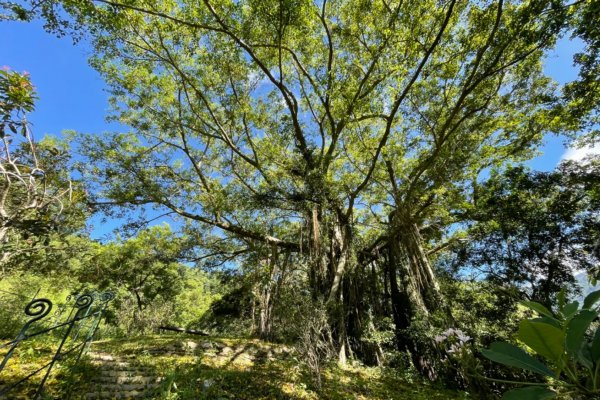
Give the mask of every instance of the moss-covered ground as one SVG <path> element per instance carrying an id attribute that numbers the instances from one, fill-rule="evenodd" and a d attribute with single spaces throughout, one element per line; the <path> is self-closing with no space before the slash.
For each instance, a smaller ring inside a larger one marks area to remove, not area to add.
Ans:
<path id="1" fill-rule="evenodd" d="M 203 399 L 218 400 L 227 399 L 252 400 L 257 399 L 406 400 L 436 400 L 469 399 L 466 394 L 448 390 L 422 381 L 396 369 L 369 367 L 353 364 L 342 368 L 334 364 L 325 367 L 322 374 L 322 388 L 317 390 L 309 373 L 293 349 L 286 346 L 248 339 L 209 338 L 187 335 L 173 334 L 98 341 L 92 345 L 91 354 L 107 354 L 114 357 L 132 360 L 163 380 L 157 390 L 146 398 L 165 399 Z M 66 360 L 53 373 L 46 387 L 46 398 L 63 399 L 85 398 L 85 394 L 92 390 L 92 382 L 100 366 L 85 356 L 78 364 L 72 365 Z M 11 361 L 11 367 L 1 374 L 0 381 L 13 381 L 42 365 L 52 351 L 40 343 L 36 349 L 22 353 Z M 8 398 L 28 398 L 32 393 L 33 385 L 26 385 Z"/>

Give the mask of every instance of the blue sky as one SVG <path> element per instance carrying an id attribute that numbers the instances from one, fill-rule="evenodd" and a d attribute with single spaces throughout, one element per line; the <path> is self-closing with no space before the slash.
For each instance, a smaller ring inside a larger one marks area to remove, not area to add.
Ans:
<path id="1" fill-rule="evenodd" d="M 108 110 L 108 95 L 101 77 L 86 63 L 92 48 L 83 41 L 74 46 L 69 38 L 58 38 L 45 32 L 40 23 L 0 22 L 0 67 L 5 65 L 15 70 L 29 72 L 39 96 L 35 112 L 29 116 L 36 138 L 40 138 L 47 134 L 59 135 L 63 130 L 70 129 L 82 132 L 96 133 L 120 129 L 117 123 L 108 123 L 104 120 Z M 549 55 L 545 65 L 546 72 L 558 82 L 563 83 L 576 78 L 577 72 L 572 63 L 572 55 L 581 49 L 582 44 L 564 39 L 559 42 L 555 51 Z M 552 170 L 568 150 L 563 146 L 564 139 L 557 137 L 548 137 L 545 144 L 541 149 L 542 154 L 527 163 L 533 168 L 539 170 Z M 98 237 L 108 233 L 118 222 L 101 223 L 96 218 L 91 224 L 96 225 L 93 229 L 93 236 Z M 568 154 L 574 157 L 578 156 L 579 152 L 572 150 Z"/>
<path id="2" fill-rule="evenodd" d="M 107 124 L 104 120 L 108 106 L 108 95 L 104 90 L 105 85 L 98 74 L 88 65 L 87 59 L 92 49 L 84 43 L 74 46 L 69 38 L 58 38 L 45 32 L 40 23 L 0 22 L 0 67 L 5 65 L 15 70 L 29 72 L 40 98 L 36 105 L 36 111 L 29 116 L 29 120 L 34 124 L 34 132 L 38 138 L 47 133 L 58 134 L 65 129 L 72 129 L 88 132 L 98 132 L 119 128 L 115 125 Z"/>

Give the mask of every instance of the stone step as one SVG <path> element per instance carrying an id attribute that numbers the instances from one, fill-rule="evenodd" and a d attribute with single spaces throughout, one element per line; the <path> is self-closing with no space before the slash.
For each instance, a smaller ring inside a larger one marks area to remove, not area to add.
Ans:
<path id="1" fill-rule="evenodd" d="M 135 363 L 123 361 L 113 360 L 109 360 L 111 361 L 95 362 L 93 363 L 97 365 L 101 368 L 127 368 L 136 366 Z"/>
<path id="2" fill-rule="evenodd" d="M 189 354 L 191 353 L 183 350 L 179 350 L 177 351 L 150 351 L 146 352 L 150 355 L 155 356 L 184 356 Z"/>
<path id="3" fill-rule="evenodd" d="M 114 392 L 116 393 L 126 391 L 126 392 L 135 391 L 143 391 L 156 388 L 161 384 L 157 383 L 137 383 L 139 384 L 131 383 L 126 384 L 106 383 L 95 383 L 93 391 L 106 392 Z"/>
<path id="4" fill-rule="evenodd" d="M 118 384 L 137 383 L 154 383 L 162 381 L 163 378 L 159 377 L 143 375 L 126 375 L 122 376 L 116 375 L 118 376 L 100 376 L 92 378 L 92 382 L 101 383 L 114 383 Z"/>
<path id="5" fill-rule="evenodd" d="M 138 375 L 149 376 L 155 375 L 151 369 L 145 368 L 132 368 L 130 369 L 104 369 L 100 370 L 99 374 L 95 375 L 98 377 L 105 377 L 134 376 Z"/>
<path id="6" fill-rule="evenodd" d="M 92 392 L 85 395 L 85 400 L 102 399 L 142 399 L 149 398 L 148 393 L 141 391 L 120 392 L 114 393 L 116 392 L 104 391 L 100 391 L 98 392 Z"/>
<path id="7" fill-rule="evenodd" d="M 138 356 L 135 354 L 128 354 L 116 356 L 114 356 L 108 353 L 99 353 L 89 352 L 91 353 L 87 353 L 88 358 L 94 361 L 101 361 L 99 362 L 108 361 L 118 360 L 129 359 L 134 359 Z"/>
<path id="8" fill-rule="evenodd" d="M 101 369 L 121 369 L 142 368 L 149 368 L 142 364 L 134 361 L 133 362 L 113 361 L 115 362 L 94 363 Z"/>
<path id="9" fill-rule="evenodd" d="M 97 353 L 93 354 L 91 353 L 90 352 L 89 357 L 92 361 L 100 361 L 104 362 L 109 361 L 113 361 L 115 360 L 113 356 L 108 354 L 103 354 Z"/>

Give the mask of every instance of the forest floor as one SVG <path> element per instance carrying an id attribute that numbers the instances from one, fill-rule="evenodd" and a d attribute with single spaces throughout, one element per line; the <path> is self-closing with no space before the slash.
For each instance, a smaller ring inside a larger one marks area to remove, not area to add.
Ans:
<path id="1" fill-rule="evenodd" d="M 47 385 L 47 399 L 93 399 L 136 398 L 172 400 L 176 399 L 237 400 L 265 399 L 398 400 L 433 400 L 470 399 L 466 394 L 435 387 L 406 374 L 402 375 L 397 370 L 350 365 L 342 369 L 334 364 L 323 369 L 321 390 L 317 391 L 309 374 L 292 348 L 282 345 L 247 339 L 206 338 L 196 336 L 175 334 L 145 336 L 132 339 L 117 339 L 94 342 L 88 355 L 73 367 L 59 368 Z"/>

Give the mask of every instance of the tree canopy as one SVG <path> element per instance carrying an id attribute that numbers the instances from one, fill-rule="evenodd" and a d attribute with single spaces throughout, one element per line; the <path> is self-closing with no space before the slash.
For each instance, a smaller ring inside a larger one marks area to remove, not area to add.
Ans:
<path id="1" fill-rule="evenodd" d="M 406 333 L 420 323 L 426 325 L 441 308 L 448 322 L 453 318 L 444 301 L 435 265 L 437 254 L 465 236 L 464 224 L 480 217 L 511 223 L 513 198 L 497 207 L 504 192 L 514 190 L 516 199 L 527 199 L 528 191 L 518 184 L 529 179 L 538 196 L 520 224 L 536 220 L 537 199 L 551 215 L 564 199 L 546 198 L 544 192 L 564 183 L 555 176 L 547 180 L 520 176 L 517 169 L 496 184 L 497 172 L 531 157 L 547 134 L 575 135 L 594 118 L 598 35 L 592 18 L 598 2 L 530 1 L 293 0 L 239 1 L 101 0 L 86 2 L 67 0 L 45 2 L 37 8 L 9 6 L 18 18 L 31 18 L 37 10 L 46 20 L 48 29 L 62 34 L 85 29 L 96 51 L 90 62 L 111 87 L 112 118 L 129 126 L 131 131 L 79 136 L 78 146 L 86 161 L 79 164 L 95 206 L 106 211 L 143 209 L 142 219 L 171 216 L 196 246 L 195 260 L 252 262 L 264 267 L 263 303 L 269 305 L 274 284 L 293 263 L 295 280 L 303 280 L 314 306 L 326 309 L 331 343 L 342 362 L 350 352 L 368 356 L 378 351 L 363 340 L 372 323 L 372 313 L 393 317 L 398 349 L 411 351 L 417 369 L 436 376 L 420 342 Z M 544 56 L 569 29 L 589 45 L 577 60 L 582 66 L 579 80 L 563 91 L 543 71 Z M 487 239 L 516 235 L 523 241 L 523 231 L 495 231 L 491 227 Z M 481 206 L 480 184 L 490 174 L 485 203 Z M 548 233 L 561 226 L 527 226 Z M 558 219 L 575 217 L 561 212 Z"/>
<path id="2" fill-rule="evenodd" d="M 364 293 L 350 288 L 360 285 L 362 268 L 376 261 L 381 274 L 401 275 L 401 283 L 392 289 L 397 326 L 406 328 L 417 313 L 433 309 L 440 296 L 437 279 L 430 262 L 431 251 L 450 238 L 453 226 L 473 201 L 472 188 L 482 171 L 529 157 L 545 133 L 573 131 L 580 125 L 572 118 L 560 118 L 565 109 L 554 84 L 542 71 L 542 57 L 563 33 L 577 7 L 561 2 L 353 1 L 203 2 L 160 1 L 61 3 L 92 35 L 96 53 L 92 62 L 112 88 L 115 119 L 132 127 L 132 132 L 86 137 L 80 141 L 98 203 L 154 207 L 184 220 L 186 229 L 197 234 L 205 250 L 243 255 L 265 244 L 303 255 L 312 296 L 344 311 L 331 311 L 342 359 L 346 353 L 346 331 L 358 335 L 365 310 L 350 311 Z"/>
<path id="3" fill-rule="evenodd" d="M 528 171 L 522 167 L 511 168 L 502 174 L 494 174 L 477 192 L 477 205 L 470 219 L 476 221 L 470 229 L 470 240 L 463 245 L 454 264 L 463 273 L 481 274 L 490 280 L 502 284 L 510 283 L 522 288 L 533 299 L 549 306 L 563 287 L 574 288 L 574 275 L 583 272 L 593 277 L 597 272 L 597 266 L 600 260 L 594 250 L 600 237 L 598 185 L 598 158 L 584 163 L 565 161 L 554 171 L 545 173 Z"/>
<path id="4" fill-rule="evenodd" d="M 5 67 L 0 73 L 0 139 L 1 143 L 0 168 L 0 274 L 4 273 L 10 258 L 16 255 L 40 249 L 40 244 L 48 244 L 52 233 L 69 231 L 69 227 L 82 223 L 82 209 L 72 206 L 72 201 L 80 201 L 83 193 L 73 188 L 67 165 L 69 155 L 65 147 L 60 143 L 50 139 L 36 143 L 31 132 L 27 114 L 34 110 L 34 104 L 37 96 L 27 73 L 20 73 Z"/>

